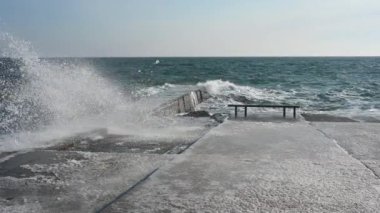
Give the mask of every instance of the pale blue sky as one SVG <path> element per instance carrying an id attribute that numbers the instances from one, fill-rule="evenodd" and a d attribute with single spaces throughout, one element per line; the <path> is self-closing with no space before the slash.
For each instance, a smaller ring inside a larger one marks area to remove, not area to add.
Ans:
<path id="1" fill-rule="evenodd" d="M 17 37 L 30 41 L 42 56 L 317 56 L 380 55 L 380 0 L 0 0 L 0 30 L 9 32 Z"/>

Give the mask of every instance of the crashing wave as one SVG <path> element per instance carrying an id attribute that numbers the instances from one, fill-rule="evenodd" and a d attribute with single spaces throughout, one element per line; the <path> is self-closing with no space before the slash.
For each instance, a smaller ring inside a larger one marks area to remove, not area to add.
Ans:
<path id="1" fill-rule="evenodd" d="M 376 118 L 380 118 L 380 110 L 374 105 L 367 104 L 367 101 L 356 98 L 355 100 L 353 97 L 362 97 L 352 91 L 343 90 L 341 93 L 322 94 L 323 91 L 317 91 L 310 88 L 302 87 L 298 90 L 293 89 L 288 91 L 262 88 L 257 88 L 249 86 L 243 86 L 235 84 L 229 81 L 217 80 L 209 80 L 209 81 L 197 83 L 197 86 L 205 88 L 213 97 L 207 101 L 209 109 L 221 111 L 220 109 L 224 109 L 224 112 L 228 112 L 227 105 L 232 103 L 239 104 L 296 104 L 301 105 L 303 111 L 307 111 L 313 113 L 325 113 L 337 115 L 353 117 L 360 116 L 372 116 Z M 343 102 L 348 106 L 341 107 Z"/>
<path id="2" fill-rule="evenodd" d="M 197 83 L 197 86 L 206 88 L 207 92 L 216 97 L 222 98 L 223 97 L 231 99 L 235 101 L 243 103 L 256 102 L 269 102 L 276 103 L 283 102 L 290 94 L 284 91 L 279 91 L 271 89 L 261 89 L 248 86 L 240 86 L 228 81 L 218 80 L 209 80 L 209 81 Z"/>
<path id="3" fill-rule="evenodd" d="M 2 87 L 10 93 L 3 97 L 1 124 L 2 131 L 27 130 L 38 128 L 42 121 L 45 123 L 60 122 L 78 119 L 85 116 L 102 114 L 128 104 L 125 98 L 117 88 L 101 77 L 91 67 L 74 65 L 65 63 L 53 63 L 39 58 L 29 43 L 15 38 L 8 34 L 1 34 L 0 39 L 3 47 L 1 56 L 6 58 L 11 67 L 2 67 L 3 72 L 8 73 L 7 77 L 3 75 L 0 81 Z M 7 84 L 11 75 L 17 76 L 12 85 Z"/>

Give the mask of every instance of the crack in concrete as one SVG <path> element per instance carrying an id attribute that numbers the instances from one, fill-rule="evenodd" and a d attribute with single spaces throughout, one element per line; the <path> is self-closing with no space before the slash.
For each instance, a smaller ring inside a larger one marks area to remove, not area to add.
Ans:
<path id="1" fill-rule="evenodd" d="M 120 199 L 121 198 L 125 196 L 135 188 L 139 186 L 141 184 L 157 171 L 160 168 L 158 167 L 149 173 L 137 182 L 132 186 L 125 191 L 120 194 L 112 200 L 104 205 L 99 209 L 94 212 L 99 213 L 103 211 L 109 207 L 114 203 Z"/>

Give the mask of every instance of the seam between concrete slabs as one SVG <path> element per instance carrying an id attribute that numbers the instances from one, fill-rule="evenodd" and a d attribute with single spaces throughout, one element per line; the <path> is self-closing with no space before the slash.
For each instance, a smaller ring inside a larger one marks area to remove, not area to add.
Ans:
<path id="1" fill-rule="evenodd" d="M 164 166 L 171 162 L 177 158 L 182 155 L 183 156 L 186 151 L 187 150 L 203 138 L 212 130 L 218 127 L 224 123 L 221 123 L 205 132 L 201 137 L 196 140 L 195 140 L 188 145 L 185 149 L 174 155 L 178 155 L 169 160 L 166 164 L 161 166 L 161 167 L 157 167 L 157 168 L 150 172 L 141 179 L 139 180 L 134 184 L 133 185 L 110 201 L 108 202 L 98 209 L 93 212 L 98 213 L 100 213 L 107 209 L 108 207 L 112 206 L 112 204 L 116 202 L 120 199 L 125 196 L 128 196 L 130 192 L 131 192 L 140 185 L 142 184 L 154 174 L 163 166 Z"/>
<path id="2" fill-rule="evenodd" d="M 146 175 L 141 179 L 125 191 L 120 194 L 117 196 L 112 200 L 101 207 L 100 209 L 94 211 L 97 213 L 99 213 L 105 210 L 106 209 L 118 200 L 129 193 L 131 191 L 139 185 L 143 183 L 146 180 L 160 168 L 158 167 Z"/>
<path id="3" fill-rule="evenodd" d="M 380 176 L 376 174 L 376 172 L 365 163 L 363 162 L 359 159 L 353 156 L 352 153 L 349 152 L 341 146 L 339 144 L 336 139 L 330 136 L 322 130 L 313 125 L 313 123 L 312 122 L 308 122 L 309 125 L 319 132 L 325 137 L 329 139 L 339 148 L 343 151 L 349 156 L 359 162 L 366 168 L 378 179 L 380 179 Z"/>

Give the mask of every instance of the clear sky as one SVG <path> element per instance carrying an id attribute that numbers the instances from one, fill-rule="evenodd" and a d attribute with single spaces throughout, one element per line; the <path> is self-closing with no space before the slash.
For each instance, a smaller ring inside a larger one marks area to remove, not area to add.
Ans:
<path id="1" fill-rule="evenodd" d="M 9 32 L 17 37 L 30 41 L 42 56 L 345 56 L 380 55 L 380 0 L 0 0 L 0 31 Z"/>

